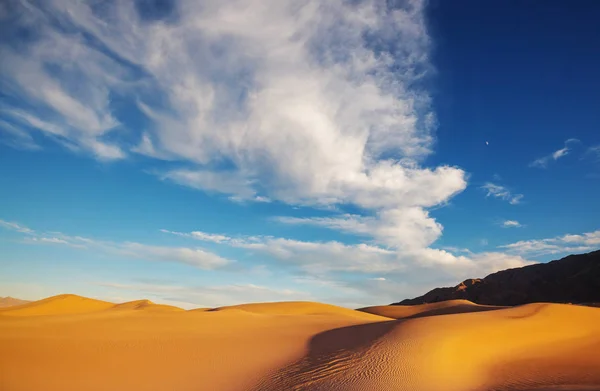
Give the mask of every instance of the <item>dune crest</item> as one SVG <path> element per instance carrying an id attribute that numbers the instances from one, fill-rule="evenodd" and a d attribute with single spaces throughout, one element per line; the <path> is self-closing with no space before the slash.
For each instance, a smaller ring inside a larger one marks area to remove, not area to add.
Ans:
<path id="1" fill-rule="evenodd" d="M 137 301 L 132 301 L 114 305 L 110 310 L 136 310 L 159 311 L 185 311 L 179 307 L 154 303 L 149 300 L 135 300 Z"/>
<path id="2" fill-rule="evenodd" d="M 314 302 L 302 301 L 294 302 L 280 302 L 258 303 L 252 303 L 215 308 L 208 311 L 225 311 L 238 310 L 258 314 L 281 315 L 333 315 L 346 316 L 375 321 L 387 320 L 376 314 L 370 314 L 363 312 L 333 305 Z"/>
<path id="3" fill-rule="evenodd" d="M 11 307 L 0 309 L 0 316 L 31 316 L 54 315 L 80 314 L 94 312 L 109 309 L 115 304 L 99 300 L 92 299 L 72 294 L 63 294 L 21 305 L 17 307 Z"/>
<path id="4" fill-rule="evenodd" d="M 509 307 L 497 306 L 479 305 L 467 300 L 456 299 L 440 302 L 417 305 L 398 305 L 376 306 L 361 308 L 357 310 L 390 318 L 398 319 L 440 315 L 464 313 L 487 311 L 500 309 Z"/>

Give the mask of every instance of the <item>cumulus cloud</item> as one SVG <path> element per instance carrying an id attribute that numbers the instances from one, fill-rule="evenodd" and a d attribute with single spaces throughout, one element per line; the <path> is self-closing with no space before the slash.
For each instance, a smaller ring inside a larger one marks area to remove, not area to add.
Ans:
<path id="1" fill-rule="evenodd" d="M 347 214 L 331 217 L 319 217 L 299 218 L 282 216 L 275 218 L 276 221 L 287 224 L 313 225 L 373 238 L 378 243 L 386 246 L 406 249 L 427 247 L 437 239 L 442 233 L 442 226 L 429 216 L 427 212 L 421 208 L 391 209 L 379 211 L 376 216 L 364 216 Z"/>
<path id="2" fill-rule="evenodd" d="M 510 191 L 507 187 L 489 182 L 487 182 L 480 188 L 486 191 L 486 197 L 490 197 L 490 196 L 501 199 L 507 201 L 512 205 L 519 204 L 524 196 L 523 194 L 515 194 Z"/>
<path id="3" fill-rule="evenodd" d="M 547 168 L 549 163 L 552 161 L 555 161 L 567 155 L 571 150 L 571 145 L 580 141 L 573 138 L 565 141 L 564 147 L 546 156 L 539 158 L 535 160 L 529 164 L 530 167 L 543 168 Z"/>
<path id="4" fill-rule="evenodd" d="M 551 238 L 535 240 L 531 240 L 521 241 L 505 245 L 499 246 L 510 253 L 533 256 L 538 256 L 548 254 L 578 253 L 585 252 L 600 248 L 600 231 L 595 231 L 582 234 L 569 234 L 562 236 Z"/>

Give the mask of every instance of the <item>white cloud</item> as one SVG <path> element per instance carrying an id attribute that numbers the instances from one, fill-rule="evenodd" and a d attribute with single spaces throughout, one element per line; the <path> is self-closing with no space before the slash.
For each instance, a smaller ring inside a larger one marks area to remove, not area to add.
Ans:
<path id="1" fill-rule="evenodd" d="M 180 236 L 193 238 L 204 241 L 218 243 L 231 240 L 231 238 L 225 235 L 217 234 L 212 234 L 199 231 L 194 231 L 190 233 L 186 233 L 171 231 L 165 229 L 161 229 L 160 232 L 172 234 Z"/>
<path id="2" fill-rule="evenodd" d="M 504 186 L 495 184 L 490 182 L 486 182 L 481 188 L 486 191 L 486 197 L 490 197 L 490 196 L 501 199 L 507 201 L 512 205 L 519 204 L 524 196 L 521 194 L 513 194 L 509 189 Z"/>
<path id="3" fill-rule="evenodd" d="M 443 227 L 427 214 L 427 208 L 442 205 L 467 186 L 464 171 L 452 166 L 424 167 L 419 164 L 431 151 L 436 123 L 425 81 L 431 67 L 429 59 L 430 40 L 426 29 L 424 1 L 414 0 L 395 6 L 374 0 L 360 2 L 305 0 L 176 1 L 172 14 L 145 18 L 131 2 L 111 2 L 98 11 L 89 3 L 66 0 L 44 2 L 43 11 L 34 5 L 16 6 L 23 15 L 13 24 L 38 31 L 38 39 L 22 44 L 22 51 L 0 44 L 3 61 L 0 74 L 12 93 L 30 102 L 30 107 L 9 108 L 13 118 L 77 151 L 86 151 L 101 159 L 123 159 L 131 152 L 180 165 L 151 170 L 162 179 L 210 192 L 223 193 L 235 201 L 246 200 L 257 202 L 279 201 L 320 207 L 351 203 L 367 211 L 368 217 L 357 217 L 357 235 L 373 227 L 378 244 L 412 248 L 428 246 L 440 236 Z M 134 102 L 150 124 L 145 129 L 128 129 L 111 97 L 115 96 Z"/>
<path id="4" fill-rule="evenodd" d="M 551 161 L 555 161 L 562 157 L 566 156 L 571 150 L 570 146 L 574 143 L 578 143 L 580 140 L 572 138 L 565 141 L 564 147 L 546 156 L 539 158 L 535 160 L 528 165 L 531 167 L 546 168 Z"/>
<path id="5" fill-rule="evenodd" d="M 174 247 L 157 246 L 132 242 L 121 242 L 101 241 L 83 237 L 66 235 L 58 232 L 39 233 L 20 224 L 0 220 L 0 227 L 29 235 L 25 238 L 25 243 L 38 244 L 50 244 L 65 245 L 73 248 L 94 250 L 125 257 L 165 262 L 173 262 L 185 264 L 207 270 L 217 269 L 230 265 L 233 261 L 222 257 L 218 255 L 200 248 Z"/>
<path id="6" fill-rule="evenodd" d="M 501 223 L 501 225 L 502 227 L 507 228 L 517 228 L 522 227 L 522 224 L 515 220 L 506 220 Z"/>
<path id="7" fill-rule="evenodd" d="M 23 225 L 13 222 L 6 221 L 2 220 L 0 220 L 0 227 L 11 230 L 30 235 L 34 235 L 35 231 Z"/>
<path id="8" fill-rule="evenodd" d="M 301 224 L 321 226 L 331 229 L 366 236 L 373 237 L 377 243 L 396 248 L 420 248 L 427 247 L 437 239 L 442 233 L 442 226 L 429 216 L 427 212 L 421 208 L 414 207 L 401 209 L 389 209 L 378 212 L 375 216 L 368 217 L 348 214 L 331 217 L 315 217 L 309 218 L 277 217 L 276 221 L 288 224 Z"/>
<path id="9" fill-rule="evenodd" d="M 29 133 L 28 131 L 19 126 L 16 126 L 3 120 L 0 120 L 0 136 L 3 132 L 7 137 L 0 137 L 0 142 L 17 149 L 35 150 L 40 148 Z"/>
<path id="10" fill-rule="evenodd" d="M 600 247 L 600 231 L 595 231 L 578 235 L 568 234 L 563 236 L 545 239 L 520 241 L 506 245 L 499 246 L 499 248 L 503 248 L 510 253 L 537 256 L 548 254 L 577 253 L 590 251 Z"/>
<path id="11" fill-rule="evenodd" d="M 530 262 L 520 256 L 497 253 L 468 254 L 458 256 L 449 251 L 438 249 L 417 247 L 408 247 L 399 249 L 387 248 L 362 243 L 358 244 L 346 244 L 335 241 L 323 242 L 311 242 L 265 236 L 242 236 L 240 237 L 230 237 L 218 243 L 232 247 L 246 249 L 268 255 L 286 264 L 294 266 L 308 275 L 321 276 L 336 272 L 350 272 L 372 274 L 400 274 L 413 277 L 419 273 L 425 273 L 451 276 L 456 279 L 484 275 L 500 270 L 504 267 L 515 267 L 515 265 L 525 265 Z M 195 236 L 190 234 L 163 230 L 163 232 L 207 241 L 213 234 L 204 233 Z"/>

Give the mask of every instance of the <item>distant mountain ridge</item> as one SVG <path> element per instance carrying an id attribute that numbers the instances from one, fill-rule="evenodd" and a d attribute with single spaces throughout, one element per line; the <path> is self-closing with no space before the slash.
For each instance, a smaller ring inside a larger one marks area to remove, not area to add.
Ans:
<path id="1" fill-rule="evenodd" d="M 30 301 L 26 300 L 22 300 L 8 296 L 6 297 L 0 297 L 0 308 L 2 308 L 16 306 L 29 303 Z"/>
<path id="2" fill-rule="evenodd" d="M 394 305 L 413 305 L 460 299 L 468 300 L 478 304 L 490 305 L 511 306 L 537 302 L 574 303 L 589 303 L 600 302 L 600 250 L 588 253 L 568 256 L 559 260 L 500 271 L 489 275 L 482 279 L 467 279 L 454 287 L 436 288 L 421 296 L 391 304 Z"/>

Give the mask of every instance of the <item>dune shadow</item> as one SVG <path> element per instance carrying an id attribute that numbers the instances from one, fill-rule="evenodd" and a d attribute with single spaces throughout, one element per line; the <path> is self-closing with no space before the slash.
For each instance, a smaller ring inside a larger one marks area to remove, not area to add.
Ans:
<path id="1" fill-rule="evenodd" d="M 382 322 L 354 325 L 333 329 L 315 335 L 308 344 L 308 352 L 303 358 L 287 366 L 274 371 L 259 382 L 252 390 L 257 391 L 272 391 L 310 389 L 310 384 L 350 368 L 352 363 L 360 359 L 361 353 L 367 350 L 403 320 L 391 320 Z"/>

